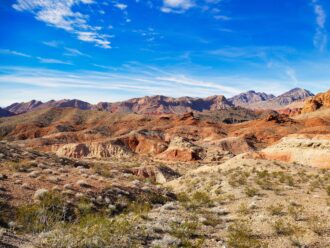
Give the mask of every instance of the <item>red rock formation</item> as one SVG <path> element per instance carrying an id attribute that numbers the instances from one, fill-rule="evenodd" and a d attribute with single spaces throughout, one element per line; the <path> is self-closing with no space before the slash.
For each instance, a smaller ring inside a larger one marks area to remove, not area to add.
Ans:
<path id="1" fill-rule="evenodd" d="M 318 94 L 314 97 L 306 101 L 302 110 L 302 113 L 307 113 L 315 111 L 321 108 L 330 108 L 330 90 L 326 92 Z"/>

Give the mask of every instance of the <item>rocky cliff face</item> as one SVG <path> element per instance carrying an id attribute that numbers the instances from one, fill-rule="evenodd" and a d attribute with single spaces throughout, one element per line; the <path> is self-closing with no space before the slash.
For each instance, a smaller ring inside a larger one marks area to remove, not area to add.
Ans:
<path id="1" fill-rule="evenodd" d="M 58 156 L 62 156 L 74 158 L 108 158 L 112 157 L 119 158 L 123 158 L 132 156 L 132 152 L 127 149 L 123 146 L 110 142 L 91 142 L 89 143 L 80 143 L 68 144 L 64 145 L 59 148 L 55 147 L 56 153 Z"/>
<path id="2" fill-rule="evenodd" d="M 330 108 L 330 90 L 326 92 L 318 94 L 314 97 L 306 101 L 302 110 L 302 113 L 307 113 L 315 111 L 321 108 Z"/>

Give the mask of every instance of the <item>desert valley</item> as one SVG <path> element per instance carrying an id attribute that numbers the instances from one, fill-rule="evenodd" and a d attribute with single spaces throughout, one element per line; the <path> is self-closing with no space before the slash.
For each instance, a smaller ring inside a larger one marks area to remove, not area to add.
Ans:
<path id="1" fill-rule="evenodd" d="M 112 103 L 104 102 L 94 105 L 78 100 L 67 100 L 43 102 L 34 100 L 30 102 L 16 103 L 0 110 L 0 247 L 98 248 L 109 247 L 193 247 L 247 248 L 268 247 L 276 248 L 299 247 L 313 248 L 330 247 L 330 91 L 313 94 L 307 90 L 296 88 L 279 96 L 251 91 L 229 98 L 219 95 L 204 98 L 152 96 Z"/>
<path id="2" fill-rule="evenodd" d="M 324 0 L 244 0 L 0 0 L 0 248 L 330 248 L 330 22 L 330 0 Z"/>

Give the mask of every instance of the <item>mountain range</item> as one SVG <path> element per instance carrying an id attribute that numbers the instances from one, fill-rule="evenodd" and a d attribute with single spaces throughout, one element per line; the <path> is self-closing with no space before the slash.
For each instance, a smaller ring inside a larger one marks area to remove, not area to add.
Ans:
<path id="1" fill-rule="evenodd" d="M 133 112 L 141 114 L 157 114 L 170 113 L 181 114 L 189 112 L 197 112 L 223 110 L 238 107 L 242 107 L 252 109 L 268 109 L 275 110 L 284 108 L 289 105 L 296 102 L 301 102 L 314 95 L 310 91 L 300 88 L 296 88 L 276 97 L 271 94 L 262 93 L 253 91 L 249 91 L 227 99 L 225 96 L 219 95 L 212 96 L 205 98 L 184 97 L 176 98 L 158 95 L 154 96 L 147 96 L 140 98 L 135 98 L 124 101 L 111 103 L 109 102 L 101 102 L 94 105 L 80 100 L 74 99 L 73 100 L 65 99 L 57 101 L 53 100 L 46 102 L 44 102 L 33 100 L 29 102 L 14 103 L 0 111 L 0 116 L 7 116 L 29 112 L 35 110 L 54 107 L 63 108 L 69 107 L 84 110 L 92 110 L 107 111 L 113 113 L 120 113 L 118 112 L 131 113 Z"/>

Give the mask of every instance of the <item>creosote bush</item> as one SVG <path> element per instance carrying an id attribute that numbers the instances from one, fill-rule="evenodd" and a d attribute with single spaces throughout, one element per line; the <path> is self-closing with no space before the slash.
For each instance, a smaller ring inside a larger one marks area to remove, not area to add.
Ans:
<path id="1" fill-rule="evenodd" d="M 36 233 L 44 231 L 49 231 L 57 224 L 61 221 L 72 220 L 75 216 L 74 212 L 70 211 L 69 206 L 65 202 L 62 196 L 59 194 L 53 192 L 45 194 L 40 201 L 34 204 L 25 205 L 18 207 L 17 212 L 17 221 L 22 227 L 21 231 L 25 232 Z"/>
<path id="2" fill-rule="evenodd" d="M 181 240 L 181 246 L 179 247 L 194 248 L 201 248 L 204 241 L 203 237 L 201 237 L 198 233 L 199 226 L 198 222 L 194 221 L 185 221 L 187 222 L 179 223 L 172 223 L 171 228 L 170 234 L 177 238 Z"/>
<path id="3" fill-rule="evenodd" d="M 126 215 L 121 215 L 111 219 L 105 216 L 97 214 L 95 215 L 88 215 L 81 219 L 77 223 L 69 224 L 63 224 L 46 234 L 44 238 L 40 240 L 36 246 L 38 248 L 68 248 L 66 247 L 75 248 L 95 248 L 118 247 L 134 247 L 135 240 L 129 238 L 129 233 L 133 233 L 132 231 L 134 219 L 128 219 Z"/>
<path id="4" fill-rule="evenodd" d="M 269 246 L 265 243 L 264 243 L 257 239 L 255 235 L 253 235 L 253 231 L 251 227 L 251 223 L 250 223 L 246 221 L 237 221 L 229 226 L 227 236 L 227 244 L 229 248 L 265 248 Z"/>

